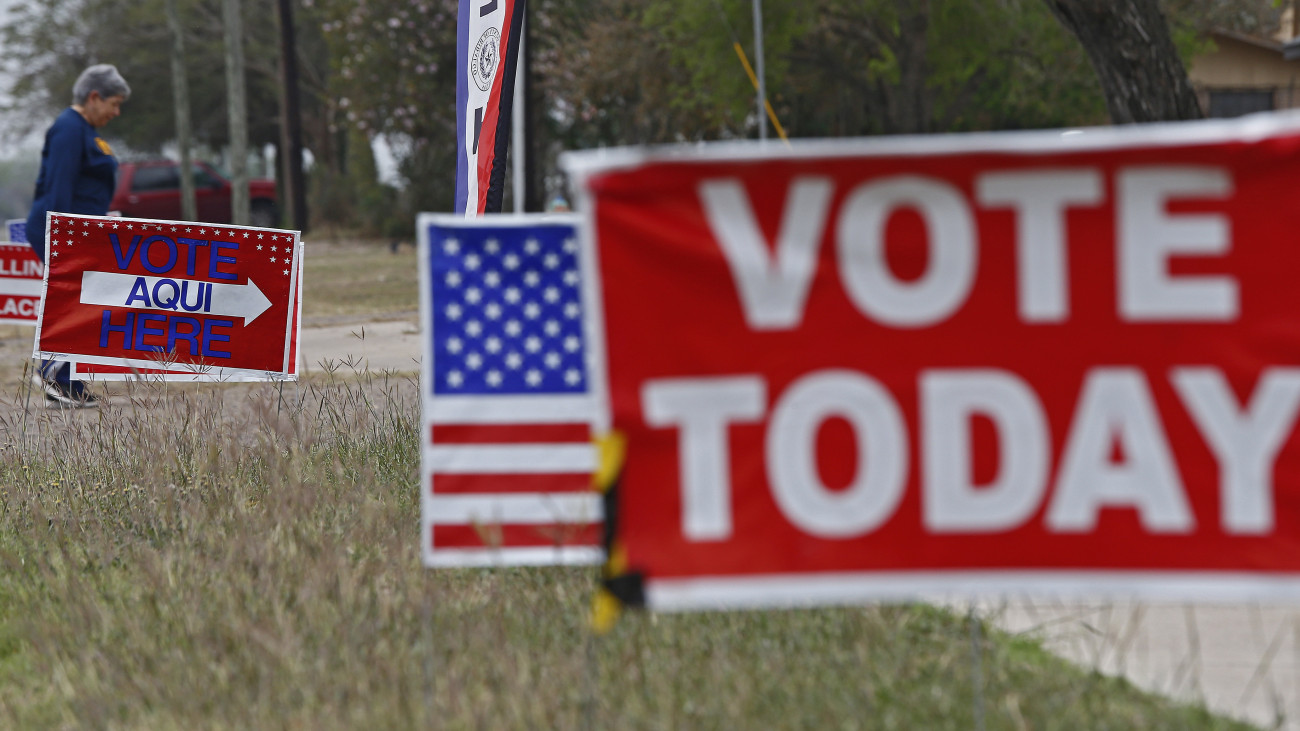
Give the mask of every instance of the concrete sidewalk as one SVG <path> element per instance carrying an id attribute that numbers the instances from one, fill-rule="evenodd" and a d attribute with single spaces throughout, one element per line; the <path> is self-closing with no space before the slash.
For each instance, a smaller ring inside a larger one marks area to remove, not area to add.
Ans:
<path id="1" fill-rule="evenodd" d="M 1211 711 L 1269 728 L 1300 729 L 1300 606 L 1197 604 L 1119 601 L 1077 602 L 1049 602 L 1019 599 L 996 603 L 980 602 L 978 612 L 1006 631 L 1040 638 L 1045 648 L 1083 667 L 1109 675 L 1122 676 L 1143 689 L 1187 701 L 1203 701 Z"/>
<path id="2" fill-rule="evenodd" d="M 302 327 L 300 339 L 306 373 L 320 371 L 329 363 L 349 369 L 380 371 L 418 372 L 420 368 L 419 354 L 421 343 L 418 322 L 405 320 L 350 324 L 325 327 Z"/>

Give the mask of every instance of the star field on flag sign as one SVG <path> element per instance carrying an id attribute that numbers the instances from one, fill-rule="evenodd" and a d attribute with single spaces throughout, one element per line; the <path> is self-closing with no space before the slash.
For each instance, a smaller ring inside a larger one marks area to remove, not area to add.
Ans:
<path id="1" fill-rule="evenodd" d="M 484 227 L 455 231 L 430 241 L 433 273 L 432 304 L 435 332 L 433 387 L 436 394 L 583 394 L 587 389 L 577 242 L 569 229 L 542 226 L 536 229 Z"/>

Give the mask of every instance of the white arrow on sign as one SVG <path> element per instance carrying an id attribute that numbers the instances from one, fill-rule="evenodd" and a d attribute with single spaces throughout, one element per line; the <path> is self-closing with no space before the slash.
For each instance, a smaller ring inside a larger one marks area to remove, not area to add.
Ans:
<path id="1" fill-rule="evenodd" d="M 247 284 L 240 285 L 86 270 L 83 274 L 80 303 L 84 304 L 242 317 L 246 326 L 268 309 L 272 304 L 250 278 Z M 156 304 L 161 299 L 166 305 Z"/>

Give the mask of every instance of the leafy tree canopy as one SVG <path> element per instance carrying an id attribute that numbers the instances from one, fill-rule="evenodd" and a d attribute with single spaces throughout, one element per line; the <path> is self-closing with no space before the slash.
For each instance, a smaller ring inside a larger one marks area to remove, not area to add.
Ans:
<path id="1" fill-rule="evenodd" d="M 1106 106 L 1085 52 L 1040 0 L 764 0 L 766 85 L 777 115 L 792 136 L 808 137 L 1068 126 L 1106 122 Z M 753 137 L 757 128 L 753 88 L 734 50 L 737 42 L 754 62 L 752 0 L 528 0 L 533 65 L 530 113 L 540 154 L 538 181 L 551 194 L 563 186 L 554 160 L 561 150 L 613 145 Z M 388 201 L 395 216 L 450 207 L 455 165 L 455 56 L 457 0 L 297 0 L 305 142 L 325 172 L 315 186 L 330 200 L 388 200 L 347 180 L 373 172 L 367 142 L 378 133 L 390 139 L 409 185 L 404 206 Z M 109 131 L 135 149 L 152 150 L 174 138 L 167 37 L 161 0 L 33 0 L 17 5 L 3 34 L 13 83 L 10 121 L 39 130 L 69 100 L 72 81 L 84 66 L 99 62 L 116 63 L 135 90 L 126 113 Z M 225 144 L 226 122 L 220 0 L 178 0 L 184 24 L 196 139 L 213 148 Z M 244 0 L 251 140 L 256 145 L 278 141 L 277 36 L 275 0 Z M 1263 35 L 1278 27 L 1274 0 L 1162 0 L 1175 42 L 1184 58 L 1208 48 L 1204 31 L 1214 26 Z M 331 203 L 314 208 L 343 211 Z"/>
<path id="2" fill-rule="evenodd" d="M 105 131 L 137 151 L 152 152 L 175 137 L 169 60 L 169 37 L 161 0 L 44 0 L 16 4 L 3 34 L 14 99 L 8 117 L 18 133 L 44 128 L 58 110 L 71 102 L 72 83 L 85 67 L 95 63 L 115 63 L 133 89 L 123 118 Z M 220 0 L 179 0 L 180 14 L 186 33 L 187 65 L 195 140 L 218 149 L 228 140 Z M 274 17 L 274 0 L 244 0 L 250 140 L 255 146 L 278 141 L 277 50 L 276 27 L 265 20 Z"/>

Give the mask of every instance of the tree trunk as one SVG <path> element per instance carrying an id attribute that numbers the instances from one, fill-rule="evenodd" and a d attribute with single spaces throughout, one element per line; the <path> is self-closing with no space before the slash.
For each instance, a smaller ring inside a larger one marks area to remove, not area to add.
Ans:
<path id="1" fill-rule="evenodd" d="M 166 0 L 165 11 L 172 41 L 170 53 L 177 141 L 179 152 L 180 185 L 182 218 L 188 221 L 197 220 L 196 197 L 193 174 L 190 108 L 188 85 L 184 61 L 185 56 L 183 28 L 180 23 L 175 0 Z"/>
<path id="2" fill-rule="evenodd" d="M 1077 37 L 1088 55 L 1101 84 L 1112 121 L 1117 124 L 1198 119 L 1203 116 L 1157 0 L 1115 0 L 1108 2 L 1093 0 L 1044 0 L 1063 26 Z"/>
<path id="3" fill-rule="evenodd" d="M 236 225 L 248 225 L 250 220 L 249 177 L 247 169 L 248 149 L 248 133 L 246 104 L 242 20 L 240 0 L 223 0 L 223 11 L 230 142 L 230 171 L 232 175 L 232 222 Z"/>
<path id="4" fill-rule="evenodd" d="M 291 227 L 305 233 L 308 227 L 306 201 L 303 177 L 303 158 L 302 125 L 299 102 L 298 73 L 295 28 L 290 0 L 278 0 L 281 41 L 281 149 L 285 153 L 281 156 L 285 195 L 291 214 Z"/>
<path id="5" fill-rule="evenodd" d="M 895 51 L 899 69 L 899 81 L 893 101 L 893 121 L 897 132 L 913 134 L 931 132 L 929 93 L 927 86 L 929 76 L 928 59 L 928 41 L 930 6 L 929 0 L 897 0 L 899 22 L 898 41 Z"/>

